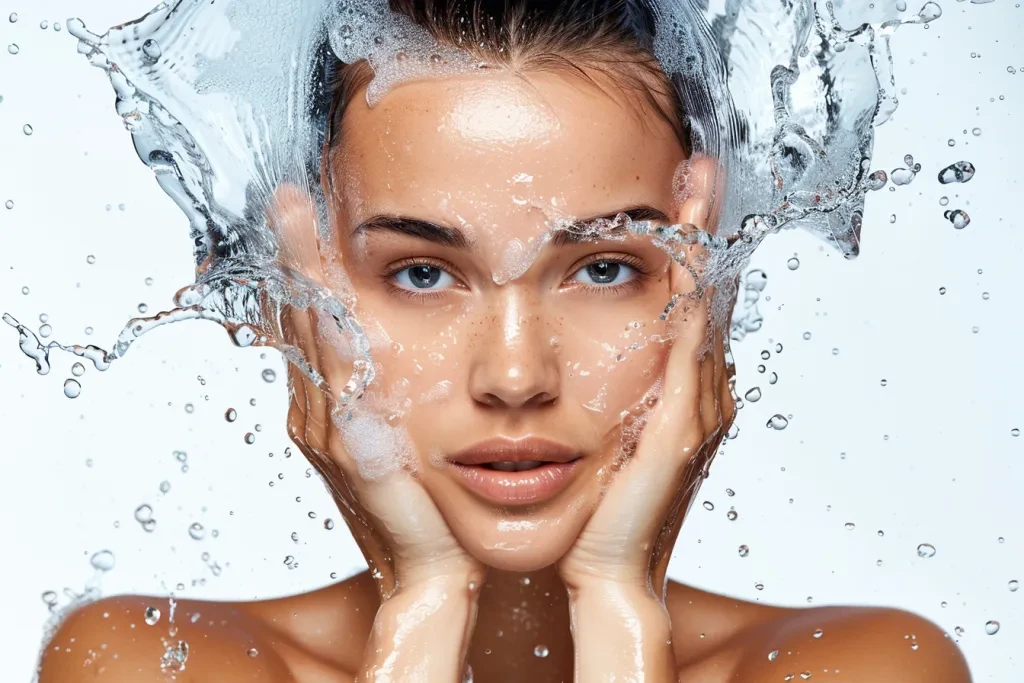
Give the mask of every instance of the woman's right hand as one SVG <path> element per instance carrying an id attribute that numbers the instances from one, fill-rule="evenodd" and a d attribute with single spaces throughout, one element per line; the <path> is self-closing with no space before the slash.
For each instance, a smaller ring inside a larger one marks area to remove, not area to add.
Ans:
<path id="1" fill-rule="evenodd" d="M 383 599 L 393 595 L 397 589 L 426 584 L 436 580 L 467 586 L 471 591 L 481 584 L 486 569 L 458 544 L 432 499 L 416 478 L 418 462 L 397 462 L 398 453 L 375 453 L 374 458 L 395 458 L 366 477 L 345 444 L 344 427 L 349 406 L 339 405 L 338 393 L 351 377 L 353 364 L 333 342 L 340 340 L 333 317 L 312 305 L 304 309 L 285 304 L 279 315 L 284 344 L 300 350 L 307 364 L 324 378 L 323 389 L 293 363 L 289 363 L 290 408 L 288 415 L 289 435 L 324 477 L 372 571 Z M 318 287 L 328 289 L 324 266 L 320 253 L 316 209 L 308 195 L 292 185 L 278 188 L 268 218 L 278 237 L 280 262 L 286 271 L 296 272 Z M 378 419 L 386 430 L 383 416 L 370 415 L 366 407 L 356 420 Z M 372 434 L 350 434 L 350 438 L 372 439 Z M 386 448 L 385 444 L 360 444 L 369 448 Z"/>

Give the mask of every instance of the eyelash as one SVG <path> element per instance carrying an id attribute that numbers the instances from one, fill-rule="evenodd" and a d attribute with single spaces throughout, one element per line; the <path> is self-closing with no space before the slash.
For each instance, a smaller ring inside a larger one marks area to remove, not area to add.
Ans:
<path id="1" fill-rule="evenodd" d="M 622 254 L 596 254 L 586 259 L 573 268 L 570 275 L 574 275 L 588 266 L 603 262 L 628 266 L 636 272 L 629 281 L 618 285 L 600 286 L 587 285 L 580 283 L 575 284 L 574 288 L 581 288 L 600 295 L 614 295 L 637 290 L 647 282 L 650 272 L 642 260 L 633 256 Z M 409 258 L 398 262 L 384 274 L 385 283 L 389 290 L 396 294 L 418 301 L 434 299 L 445 295 L 450 290 L 445 289 L 432 291 L 428 290 L 418 292 L 396 285 L 393 279 L 399 273 L 412 267 L 423 266 L 435 267 L 457 278 L 454 273 L 455 269 L 449 264 L 443 261 L 427 258 Z"/>

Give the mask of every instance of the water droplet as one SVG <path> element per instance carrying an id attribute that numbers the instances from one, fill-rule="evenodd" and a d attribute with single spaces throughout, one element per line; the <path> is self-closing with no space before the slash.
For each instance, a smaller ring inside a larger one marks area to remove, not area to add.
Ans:
<path id="1" fill-rule="evenodd" d="M 548 657 L 549 653 L 549 649 L 544 644 L 539 644 L 535 646 L 533 651 L 535 656 L 539 658 L 544 658 Z"/>
<path id="2" fill-rule="evenodd" d="M 194 411 L 194 405 L 190 403 L 186 403 L 184 407 L 185 412 L 191 415 Z"/>
<path id="3" fill-rule="evenodd" d="M 96 570 L 104 572 L 110 571 L 114 568 L 116 559 L 114 553 L 108 550 L 101 550 L 91 556 L 90 561 L 91 564 Z"/>
<path id="4" fill-rule="evenodd" d="M 73 399 L 79 397 L 81 392 L 81 386 L 78 381 L 69 378 L 65 381 L 63 389 L 65 397 Z"/>
<path id="5" fill-rule="evenodd" d="M 138 312 L 142 314 L 146 313 L 148 310 L 148 305 L 145 303 L 140 303 L 137 307 Z"/>
<path id="6" fill-rule="evenodd" d="M 244 439 L 245 443 L 250 445 L 255 442 L 255 435 L 251 432 L 245 433 Z"/>
<path id="7" fill-rule="evenodd" d="M 332 530 L 335 526 L 335 522 L 330 518 L 325 518 L 324 523 L 324 528 L 327 530 Z"/>
<path id="8" fill-rule="evenodd" d="M 947 206 L 949 202 L 949 198 L 945 196 L 944 196 L 940 198 L 939 202 L 940 206 Z"/>
<path id="9" fill-rule="evenodd" d="M 939 290 L 940 295 L 944 295 L 945 294 L 947 290 L 946 287 L 940 287 Z"/>
<path id="10" fill-rule="evenodd" d="M 1018 428 L 1015 428 L 1011 429 L 1011 435 L 1017 438 L 1020 434 L 1020 429 Z"/>
<path id="11" fill-rule="evenodd" d="M 738 549 L 738 553 L 740 557 L 747 557 L 749 554 L 749 547 L 746 545 L 740 545 Z"/>
<path id="12" fill-rule="evenodd" d="M 86 259 L 87 263 L 91 265 L 95 263 L 96 259 L 95 255 L 88 255 Z"/>
<path id="13" fill-rule="evenodd" d="M 234 422 L 237 418 L 237 413 L 235 409 L 229 408 L 225 414 L 225 418 L 227 422 Z"/>
<path id="14" fill-rule="evenodd" d="M 813 636 L 816 640 L 821 638 L 823 634 L 823 630 L 821 629 L 817 629 L 813 632 Z"/>
<path id="15" fill-rule="evenodd" d="M 800 260 L 796 257 L 791 257 L 787 262 L 787 266 L 789 270 L 794 271 L 798 269 L 800 265 Z"/>
<path id="16" fill-rule="evenodd" d="M 935 547 L 930 544 L 924 543 L 917 546 L 917 553 L 919 557 L 924 558 L 929 558 L 933 557 L 936 553 Z"/>
<path id="17" fill-rule="evenodd" d="M 77 362 L 73 364 L 71 370 L 72 374 L 77 377 L 81 377 L 85 372 L 85 368 L 82 363 Z"/>
<path id="18" fill-rule="evenodd" d="M 972 134 L 975 136 L 979 136 L 982 134 L 982 130 L 978 127 L 976 127 L 972 129 Z"/>
<path id="19" fill-rule="evenodd" d="M 761 391 L 759 387 L 754 387 L 748 390 L 744 396 L 745 400 L 746 400 L 752 403 L 760 400 L 762 396 Z"/>
<path id="20" fill-rule="evenodd" d="M 23 286 L 21 290 L 21 291 L 23 295 L 27 295 L 31 292 L 30 291 L 29 287 L 25 286 Z"/>
<path id="21" fill-rule="evenodd" d="M 713 511 L 714 509 L 714 504 L 710 501 L 704 501 L 703 504 L 704 509 L 708 510 L 709 511 Z"/>
<path id="22" fill-rule="evenodd" d="M 14 208 L 14 204 L 13 200 L 7 200 L 5 203 L 5 207 L 9 210 L 11 210 Z"/>
<path id="23" fill-rule="evenodd" d="M 39 25 L 40 29 L 45 30 L 49 28 L 49 22 L 46 20 L 42 20 Z"/>
<path id="24" fill-rule="evenodd" d="M 144 618 L 146 623 L 151 626 L 155 625 L 159 622 L 161 615 L 160 609 L 150 606 L 145 609 Z"/>
<path id="25" fill-rule="evenodd" d="M 970 224 L 970 218 L 968 214 L 962 210 L 956 209 L 958 210 L 947 210 L 944 214 L 945 218 L 951 222 L 956 229 L 962 229 L 966 227 Z"/>
<path id="26" fill-rule="evenodd" d="M 247 650 L 247 656 L 251 658 L 256 658 L 259 654 L 258 650 L 255 648 L 251 648 Z"/>
<path id="27" fill-rule="evenodd" d="M 152 277 L 146 277 L 144 281 L 145 285 L 150 286 L 152 285 L 154 281 Z"/>
<path id="28" fill-rule="evenodd" d="M 18 45 L 14 43 L 10 43 L 8 47 L 8 52 L 12 55 L 16 55 L 21 51 Z"/>
<path id="29" fill-rule="evenodd" d="M 963 635 L 965 631 L 962 626 L 956 626 L 954 629 L 955 634 L 958 636 L 963 636 Z"/>
<path id="30" fill-rule="evenodd" d="M 788 425 L 788 420 L 780 414 L 776 414 L 769 419 L 766 424 L 767 427 L 777 430 L 784 430 Z"/>
<path id="31" fill-rule="evenodd" d="M 162 55 L 162 50 L 159 44 L 155 41 L 151 39 L 148 39 L 143 43 L 142 48 L 143 53 L 147 58 L 150 63 L 156 62 Z"/>
<path id="32" fill-rule="evenodd" d="M 134 517 L 137 522 L 142 523 L 152 520 L 152 515 L 153 511 L 150 505 L 146 504 L 142 504 L 135 509 Z"/>
<path id="33" fill-rule="evenodd" d="M 39 329 L 39 336 L 43 338 L 47 338 L 51 336 L 52 332 L 52 327 L 48 324 L 42 324 Z"/>
<path id="34" fill-rule="evenodd" d="M 942 169 L 938 174 L 938 181 L 943 184 L 960 183 L 965 183 L 969 181 L 974 177 L 976 170 L 973 164 L 968 161 L 960 160 Z"/>
<path id="35" fill-rule="evenodd" d="M 810 340 L 812 336 L 811 332 L 807 331 L 805 332 L 804 332 L 802 336 L 804 340 Z"/>
<path id="36" fill-rule="evenodd" d="M 778 375 L 774 372 L 773 371 L 769 377 L 769 384 L 772 385 L 776 384 L 778 380 Z"/>
<path id="37" fill-rule="evenodd" d="M 985 623 L 985 633 L 988 635 L 994 635 L 999 632 L 1000 626 L 1000 622 L 993 620 L 991 620 Z"/>
<path id="38" fill-rule="evenodd" d="M 1016 580 L 1013 580 L 1009 581 L 1008 586 L 1010 592 L 1015 592 L 1018 590 L 1019 586 L 1019 582 Z"/>
<path id="39" fill-rule="evenodd" d="M 956 143 L 954 139 L 951 138 L 947 140 L 947 145 L 950 147 L 954 147 Z"/>
<path id="40" fill-rule="evenodd" d="M 767 350 L 762 350 L 760 355 L 763 360 L 768 360 L 770 357 L 770 352 Z"/>
<path id="41" fill-rule="evenodd" d="M 729 510 L 727 513 L 727 519 L 730 521 L 735 521 L 738 517 L 738 513 L 734 510 Z"/>
<path id="42" fill-rule="evenodd" d="M 16 12 L 12 12 L 9 16 L 9 20 L 12 24 L 17 22 L 18 20 L 18 15 Z"/>
<path id="43" fill-rule="evenodd" d="M 165 480 L 160 483 L 159 487 L 160 493 L 168 493 L 171 488 L 170 482 Z"/>
<path id="44" fill-rule="evenodd" d="M 191 538 L 195 540 L 202 540 L 205 536 L 205 529 L 201 524 L 197 522 L 190 525 L 188 532 Z"/>
<path id="45" fill-rule="evenodd" d="M 850 530 L 854 530 L 855 528 L 855 523 L 849 522 L 845 524 L 845 529 Z"/>
<path id="46" fill-rule="evenodd" d="M 23 127 L 23 132 L 26 136 L 30 136 L 32 135 L 34 131 L 33 127 L 29 124 L 25 124 Z"/>
<path id="47" fill-rule="evenodd" d="M 262 371 L 262 377 L 265 382 L 269 383 L 273 383 L 276 379 L 277 376 L 275 371 L 271 368 L 267 368 Z"/>

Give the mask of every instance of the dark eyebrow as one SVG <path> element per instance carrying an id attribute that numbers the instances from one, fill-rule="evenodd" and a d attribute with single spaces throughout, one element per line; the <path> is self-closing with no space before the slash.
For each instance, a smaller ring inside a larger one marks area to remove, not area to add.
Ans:
<path id="1" fill-rule="evenodd" d="M 590 241 L 596 241 L 598 238 L 593 231 L 585 230 L 589 225 L 601 221 L 614 221 L 618 215 L 623 214 L 629 217 L 633 221 L 661 221 L 665 222 L 670 221 L 669 217 L 662 211 L 647 205 L 639 205 L 610 214 L 595 216 L 575 221 L 572 226 L 576 229 L 564 229 L 556 230 L 552 236 L 551 241 L 552 246 L 559 247 L 582 243 Z M 627 227 L 619 226 L 601 234 L 602 236 L 615 237 L 621 237 L 627 235 Z"/>
<path id="2" fill-rule="evenodd" d="M 362 222 L 355 228 L 353 235 L 371 232 L 391 232 L 413 237 L 444 246 L 459 249 L 467 249 L 471 243 L 461 230 L 440 226 L 425 220 L 407 217 L 383 215 L 376 215 Z"/>
<path id="3" fill-rule="evenodd" d="M 417 238 L 443 246 L 459 249 L 468 249 L 472 243 L 461 230 L 437 225 L 425 220 L 408 217 L 389 215 L 376 215 L 362 222 L 355 228 L 353 235 L 371 232 L 390 232 Z M 613 221 L 619 214 L 624 214 L 634 221 L 669 221 L 668 216 L 663 212 L 650 206 L 640 205 L 616 212 L 575 221 L 573 225 L 578 226 L 579 230 L 560 229 L 554 232 L 551 241 L 552 246 L 559 247 L 595 240 L 594 233 L 585 230 L 586 226 L 601 220 Z M 611 236 L 619 236 L 625 233 L 626 228 L 622 226 L 609 231 Z"/>

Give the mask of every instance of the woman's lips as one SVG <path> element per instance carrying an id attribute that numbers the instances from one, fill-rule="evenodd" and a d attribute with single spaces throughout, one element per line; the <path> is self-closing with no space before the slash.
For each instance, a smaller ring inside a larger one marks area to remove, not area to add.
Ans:
<path id="1" fill-rule="evenodd" d="M 568 485 L 582 453 L 564 444 L 535 435 L 517 437 L 497 436 L 484 440 L 450 455 L 447 459 L 469 489 L 487 501 L 500 505 L 510 506 L 536 504 L 552 498 Z"/>
<path id="2" fill-rule="evenodd" d="M 468 489 L 486 500 L 499 505 L 511 506 L 537 504 L 553 498 L 568 485 L 579 461 L 577 459 L 567 462 L 547 462 L 536 468 L 516 472 L 491 469 L 483 465 L 466 465 L 459 463 L 452 463 L 452 467 L 458 474 Z"/>

